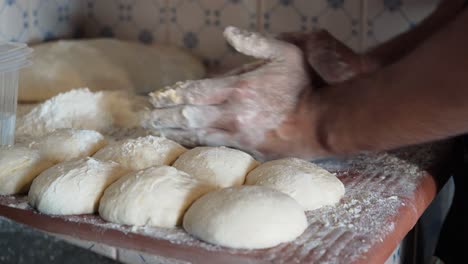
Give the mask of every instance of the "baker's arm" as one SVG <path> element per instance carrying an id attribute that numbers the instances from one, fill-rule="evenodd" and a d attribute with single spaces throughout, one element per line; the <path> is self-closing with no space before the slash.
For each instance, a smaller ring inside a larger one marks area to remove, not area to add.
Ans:
<path id="1" fill-rule="evenodd" d="M 372 49 L 366 54 L 375 61 L 378 65 L 383 66 L 393 63 L 410 52 L 436 32 L 442 28 L 448 23 L 453 20 L 462 9 L 466 1 L 464 0 L 442 0 L 439 4 L 435 11 L 420 23 L 413 29 L 401 34 L 398 36 Z"/>
<path id="2" fill-rule="evenodd" d="M 321 91 L 320 97 L 316 95 L 311 99 L 316 103 L 308 103 L 310 113 L 320 111 L 318 120 L 310 123 L 311 129 L 316 131 L 321 145 L 328 153 L 337 154 L 369 150 L 384 150 L 406 145 L 444 138 L 468 132 L 468 48 L 468 36 L 465 29 L 468 24 L 468 11 L 462 11 L 458 16 L 402 59 L 390 66 L 367 76 Z"/>

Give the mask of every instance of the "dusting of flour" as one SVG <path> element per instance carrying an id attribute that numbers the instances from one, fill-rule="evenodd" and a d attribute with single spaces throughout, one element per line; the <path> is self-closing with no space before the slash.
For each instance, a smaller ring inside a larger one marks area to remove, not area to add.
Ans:
<path id="1" fill-rule="evenodd" d="M 338 263 L 345 258 L 350 263 L 359 259 L 374 246 L 385 239 L 388 234 L 393 231 L 398 223 L 398 211 L 403 207 L 413 206 L 415 199 L 414 194 L 416 189 L 426 175 L 424 169 L 434 164 L 436 155 L 444 147 L 442 143 L 403 150 L 398 152 L 362 155 L 353 158 L 323 162 L 318 164 L 332 171 L 343 181 L 346 188 L 346 195 L 336 207 L 326 207 L 316 210 L 307 212 L 309 226 L 304 233 L 293 242 L 284 244 L 265 250 L 252 250 L 230 249 L 202 242 L 192 237 L 180 228 L 171 229 L 152 227 L 131 227 L 106 222 L 96 215 L 74 216 L 55 216 L 70 222 L 79 224 L 86 223 L 94 225 L 97 230 L 113 229 L 129 234 L 144 236 L 152 239 L 169 241 L 175 248 L 179 245 L 197 248 L 205 252 L 204 256 L 209 260 L 211 252 L 222 254 L 238 255 L 268 263 Z M 26 207 L 24 198 L 9 199 L 0 197 L 0 204 L 21 208 Z M 29 206 L 26 210 L 32 210 Z"/>

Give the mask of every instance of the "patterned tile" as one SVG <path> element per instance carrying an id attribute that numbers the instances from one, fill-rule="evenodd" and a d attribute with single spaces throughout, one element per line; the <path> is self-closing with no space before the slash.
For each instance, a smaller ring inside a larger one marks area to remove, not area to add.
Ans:
<path id="1" fill-rule="evenodd" d="M 367 3 L 367 9 L 368 13 L 365 19 L 367 25 L 364 25 L 367 29 L 363 35 L 364 39 L 363 38 L 365 48 L 371 47 L 379 43 L 386 41 L 399 34 L 410 29 L 430 14 L 435 8 L 440 0 L 368 0 Z"/>
<path id="2" fill-rule="evenodd" d="M 0 0 L 0 41 L 4 41 L 25 42 L 28 40 L 30 23 L 29 22 L 29 0 Z"/>
<path id="3" fill-rule="evenodd" d="M 29 42 L 38 42 L 61 38 L 68 38 L 76 36 L 79 32 L 80 25 L 83 18 L 83 10 L 81 0 L 30 0 L 31 9 L 30 10 L 30 21 L 31 25 L 30 30 Z"/>
<path id="4" fill-rule="evenodd" d="M 296 0 L 262 0 L 261 29 L 267 32 L 274 33 L 297 31 L 305 31 L 314 30 L 320 28 L 325 28 L 333 35 L 347 44 L 352 48 L 356 50 L 360 49 L 361 7 L 361 1 L 353 0 L 343 1 L 345 0 L 322 0 L 318 1 Z"/>
<path id="5" fill-rule="evenodd" d="M 145 43 L 164 43 L 167 39 L 166 1 L 164 0 L 105 0 L 87 0 L 84 7 L 84 11 L 86 18 L 85 32 L 86 36 L 94 37 L 98 36 L 105 37 L 115 37 L 125 39 L 138 40 Z"/>
<path id="6" fill-rule="evenodd" d="M 242 0 L 226 0 L 222 1 L 212 0 L 180 0 L 176 1 L 170 1 L 169 5 L 170 37 L 169 39 L 170 43 L 186 48 L 203 59 L 207 66 L 216 68 L 220 67 L 225 68 L 230 68 L 246 62 L 248 59 L 244 56 L 239 54 L 232 49 L 223 38 L 222 33 L 226 26 L 232 25 L 247 29 L 256 30 L 257 23 L 256 1 Z"/>

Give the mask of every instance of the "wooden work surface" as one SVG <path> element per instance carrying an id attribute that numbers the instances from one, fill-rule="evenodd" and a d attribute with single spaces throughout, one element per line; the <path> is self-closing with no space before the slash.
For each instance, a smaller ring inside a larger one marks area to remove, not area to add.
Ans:
<path id="1" fill-rule="evenodd" d="M 336 174 L 345 185 L 346 195 L 337 207 L 329 207 L 307 212 L 309 226 L 305 232 L 293 242 L 262 250 L 238 250 L 225 248 L 208 244 L 191 237 L 180 228 L 171 229 L 142 227 L 134 228 L 105 222 L 98 215 L 64 216 L 50 216 L 39 213 L 30 208 L 25 196 L 0 196 L 0 215 L 45 231 L 103 243 L 122 248 L 134 249 L 152 254 L 198 263 L 382 263 L 387 259 L 398 244 L 410 230 L 435 196 L 437 189 L 436 177 L 444 178 L 441 168 L 448 166 L 445 160 L 451 148 L 448 143 L 420 147 L 389 153 L 359 156 L 349 159 L 327 161 L 320 164 Z M 249 234 L 245 234 L 247 240 Z"/>

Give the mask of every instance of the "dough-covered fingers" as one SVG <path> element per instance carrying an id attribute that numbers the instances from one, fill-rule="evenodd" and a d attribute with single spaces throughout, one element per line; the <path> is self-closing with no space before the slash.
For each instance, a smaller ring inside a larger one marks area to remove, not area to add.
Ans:
<path id="1" fill-rule="evenodd" d="M 297 47 L 289 43 L 278 40 L 278 39 L 266 37 L 258 33 L 245 30 L 230 26 L 226 28 L 224 32 L 224 36 L 226 39 L 237 51 L 247 55 L 262 59 L 280 60 L 282 61 L 288 59 L 296 59 L 301 57 L 301 52 Z"/>
<path id="2" fill-rule="evenodd" d="M 209 146 L 231 146 L 235 147 L 237 143 L 232 134 L 228 132 L 223 130 L 210 128 L 211 129 L 172 129 L 168 128 L 159 130 L 160 136 L 173 140 L 183 145 L 188 147 L 204 145 Z"/>
<path id="3" fill-rule="evenodd" d="M 167 87 L 164 89 L 150 93 L 150 101 L 154 107 L 158 108 L 167 107 L 184 104 L 201 105 L 218 104 L 224 101 L 229 95 L 232 90 L 228 86 L 239 77 L 233 76 L 229 76 L 231 77 L 208 79 L 192 81 L 179 82 L 172 86 Z"/>
<path id="4" fill-rule="evenodd" d="M 218 106 L 198 106 L 187 105 L 183 106 L 178 106 L 167 108 L 156 109 L 151 112 L 147 120 L 145 120 L 146 126 L 150 127 L 154 129 L 175 128 L 191 129 L 192 128 L 201 128 L 211 126 L 218 120 L 221 118 L 221 112 Z"/>

